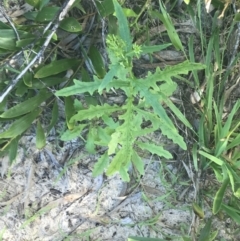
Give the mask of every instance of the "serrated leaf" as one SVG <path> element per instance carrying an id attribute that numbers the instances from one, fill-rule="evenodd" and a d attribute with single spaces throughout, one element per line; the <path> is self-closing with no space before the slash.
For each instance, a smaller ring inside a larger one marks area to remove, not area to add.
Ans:
<path id="1" fill-rule="evenodd" d="M 119 173 L 121 177 L 124 182 L 129 182 L 130 180 L 130 179 L 127 168 L 123 167 L 121 167 L 119 171 Z"/>
<path id="2" fill-rule="evenodd" d="M 117 1 L 118 0 L 113 0 L 114 7 L 117 19 L 118 19 L 118 22 L 119 34 L 122 39 L 125 43 L 126 44 L 126 48 L 125 50 L 126 52 L 130 52 L 132 48 L 132 40 L 129 27 L 128 24 L 127 18 L 126 18 L 124 13 L 120 5 Z"/>
<path id="3" fill-rule="evenodd" d="M 116 76 L 120 69 L 122 69 L 122 65 L 121 67 L 120 64 L 115 64 L 117 65 L 112 65 L 110 70 L 107 73 L 103 79 L 98 89 L 98 92 L 101 93 L 104 88 L 106 88 L 109 83 L 113 80 L 114 76 Z"/>
<path id="4" fill-rule="evenodd" d="M 94 142 L 96 137 L 97 132 L 96 134 L 96 129 L 92 127 L 91 126 L 87 136 L 87 139 L 85 147 L 86 149 L 90 154 L 94 154 L 96 152 L 95 150 L 95 146 Z"/>
<path id="5" fill-rule="evenodd" d="M 45 65 L 37 71 L 37 73 L 33 76 L 36 78 L 42 78 L 58 74 L 59 73 L 63 72 L 76 67 L 80 64 L 81 60 L 77 59 L 61 59 L 63 60 L 58 60 L 54 61 L 47 65 Z"/>
<path id="6" fill-rule="evenodd" d="M 36 140 L 36 145 L 37 149 L 41 150 L 41 149 L 45 147 L 46 143 L 46 137 L 44 131 L 44 129 L 43 129 L 41 124 L 39 120 L 38 119 L 37 125 Z"/>
<path id="7" fill-rule="evenodd" d="M 82 31 L 82 27 L 78 21 L 74 18 L 73 17 L 69 17 L 64 19 L 60 22 L 60 28 L 61 28 L 66 31 L 68 32 L 72 32 L 74 33 Z"/>
<path id="8" fill-rule="evenodd" d="M 119 172 L 122 167 L 126 167 L 131 160 L 132 151 L 132 147 L 129 148 L 129 147 L 124 146 L 121 150 L 120 149 L 112 160 L 110 164 L 107 169 L 106 173 L 108 176 L 112 175 L 117 172 Z"/>
<path id="9" fill-rule="evenodd" d="M 41 92 L 36 96 L 29 99 L 9 109 L 2 114 L 0 116 L 2 118 L 11 118 L 23 115 L 35 109 L 44 101 L 50 97 L 51 97 L 52 94 L 44 90 L 43 91 L 39 91 Z"/>
<path id="10" fill-rule="evenodd" d="M 121 134 L 120 132 L 115 132 L 111 135 L 111 139 L 108 144 L 108 155 L 111 155 L 115 153 L 116 151 L 116 149 L 118 145 L 119 138 Z"/>
<path id="11" fill-rule="evenodd" d="M 179 135 L 177 130 L 172 123 L 172 122 L 170 123 L 165 121 L 161 118 L 160 118 L 155 114 L 148 112 L 142 110 L 138 108 L 135 108 L 135 110 L 142 114 L 146 120 L 150 120 L 155 129 L 158 128 L 160 128 L 162 132 L 163 135 L 165 135 L 175 143 L 179 145 L 182 149 L 186 148 L 186 144 L 184 141 L 183 137 L 182 137 Z"/>
<path id="12" fill-rule="evenodd" d="M 221 186 L 217 192 L 214 198 L 213 207 L 213 213 L 214 215 L 218 213 L 219 212 L 221 208 L 222 202 L 224 195 L 226 189 L 229 183 L 229 178 L 226 178 L 223 182 Z"/>
<path id="13" fill-rule="evenodd" d="M 104 106 L 89 106 L 89 108 L 84 110 L 81 110 L 75 115 L 70 119 L 70 122 L 79 121 L 86 119 L 91 119 L 95 118 L 100 117 L 105 114 L 110 114 L 116 111 L 118 111 L 122 109 L 121 107 L 115 106 L 111 106 L 107 104 L 102 105 Z"/>
<path id="14" fill-rule="evenodd" d="M 106 152 L 98 159 L 98 160 L 96 164 L 95 163 L 94 168 L 92 173 L 93 177 L 95 177 L 102 174 L 103 173 L 105 168 L 108 166 L 109 162 L 109 158 Z"/>
<path id="15" fill-rule="evenodd" d="M 164 157 L 168 159 L 173 158 L 171 154 L 171 153 L 166 150 L 164 150 L 162 146 L 157 146 L 154 144 L 149 143 L 137 142 L 136 144 L 143 150 L 145 150 L 153 154 L 158 154 L 156 155 Z"/>
<path id="16" fill-rule="evenodd" d="M 41 109 L 39 108 L 34 109 L 31 113 L 27 114 L 24 116 L 15 121 L 7 130 L 0 133 L 0 139 L 5 138 L 14 138 L 26 131 L 31 125 L 32 123 L 35 119 L 41 112 Z"/>
<path id="17" fill-rule="evenodd" d="M 69 141 L 78 137 L 81 137 L 81 133 L 84 128 L 85 128 L 86 124 L 81 124 L 77 126 L 70 130 L 67 130 L 62 134 L 61 139 L 63 141 Z"/>
<path id="18" fill-rule="evenodd" d="M 142 175 L 144 175 L 144 163 L 141 157 L 133 150 L 132 157 L 132 162 L 136 168 L 138 172 Z"/>
<path id="19" fill-rule="evenodd" d="M 68 96 L 82 93 L 89 92 L 91 96 L 95 90 L 96 91 L 99 87 L 101 83 L 100 81 L 88 82 L 83 82 L 76 80 L 72 80 L 74 81 L 74 85 L 69 87 L 67 87 L 61 90 L 55 92 L 57 93 L 54 93 L 58 96 Z"/>

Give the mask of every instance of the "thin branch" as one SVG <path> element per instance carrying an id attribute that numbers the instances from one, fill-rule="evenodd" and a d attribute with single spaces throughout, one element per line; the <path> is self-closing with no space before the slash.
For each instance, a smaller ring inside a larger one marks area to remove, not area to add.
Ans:
<path id="1" fill-rule="evenodd" d="M 63 20 L 70 8 L 73 4 L 75 0 L 66 0 L 59 14 L 55 16 L 57 17 L 56 18 L 48 24 L 44 30 L 44 33 L 50 28 L 53 23 L 54 22 L 55 22 L 52 28 L 50 33 L 47 37 L 42 47 L 38 53 L 32 60 L 22 71 L 16 78 L 12 80 L 12 83 L 8 85 L 0 96 L 0 104 L 4 99 L 13 89 L 20 80 L 24 75 L 35 63 L 38 59 L 40 63 L 41 62 L 41 58 L 49 44 L 52 38 L 59 26 L 61 21 Z"/>

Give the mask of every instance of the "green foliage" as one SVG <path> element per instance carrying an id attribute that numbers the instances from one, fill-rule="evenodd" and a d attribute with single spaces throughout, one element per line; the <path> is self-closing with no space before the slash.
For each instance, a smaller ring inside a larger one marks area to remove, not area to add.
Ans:
<path id="1" fill-rule="evenodd" d="M 186 74 L 191 70 L 198 70 L 204 68 L 204 65 L 185 62 L 172 67 L 167 67 L 163 70 L 157 69 L 154 73 L 150 73 L 144 78 L 137 79 L 132 72 L 132 61 L 134 57 L 138 57 L 142 51 L 151 52 L 157 49 L 162 49 L 168 45 L 155 46 L 155 48 L 133 44 L 127 21 L 122 9 L 117 1 L 113 1 L 116 13 L 119 23 L 119 35 L 108 35 L 107 40 L 107 48 L 110 61 L 109 70 L 101 80 L 96 75 L 93 82 L 82 82 L 74 79 L 74 85 L 55 92 L 57 96 L 69 96 L 89 92 L 92 96 L 97 90 L 100 94 L 104 91 L 109 91 L 113 88 L 123 90 L 127 97 L 125 102 L 122 106 L 110 105 L 105 103 L 104 105 L 89 106 L 85 109 L 80 110 L 68 120 L 71 123 L 76 123 L 71 131 L 82 129 L 82 123 L 90 123 L 84 127 L 90 130 L 87 136 L 87 148 L 93 153 L 96 145 L 107 147 L 107 150 L 95 165 L 93 174 L 98 175 L 105 170 L 107 175 L 112 175 L 118 171 L 124 180 L 129 182 L 128 169 L 131 162 L 142 175 L 144 171 L 143 163 L 137 151 L 139 148 L 145 151 L 170 159 L 172 155 L 161 147 L 153 143 L 144 143 L 138 140 L 140 137 L 157 130 L 161 130 L 163 134 L 184 149 L 186 149 L 186 145 L 183 139 L 179 134 L 171 119 L 170 119 L 162 105 L 163 101 L 173 108 L 172 103 L 168 98 L 176 90 L 177 85 L 171 78 L 182 74 Z M 143 129 L 142 124 L 146 121 L 151 121 L 151 126 Z M 67 139 L 70 134 L 68 129 L 61 138 Z M 96 124 L 97 120 L 103 124 L 101 128 Z M 186 123 L 188 123 L 183 115 L 179 117 Z M 117 114 L 118 119 L 114 120 L 113 114 Z M 112 118 L 106 121 L 106 115 Z M 139 99 L 138 103 L 134 103 L 136 98 Z M 176 106 L 173 110 L 177 111 Z"/>
<path id="2" fill-rule="evenodd" d="M 205 171 L 210 167 L 214 173 L 216 178 L 220 184 L 217 193 L 212 193 L 213 204 L 212 211 L 214 215 L 224 210 L 233 220 L 239 223 L 240 218 L 239 209 L 235 204 L 225 203 L 225 198 L 228 193 L 236 198 L 239 198 L 240 173 L 239 170 L 239 144 L 240 146 L 239 129 L 240 124 L 239 120 L 240 100 L 236 100 L 229 112 L 224 114 L 225 105 L 229 95 L 224 87 L 228 80 L 232 78 L 231 71 L 224 71 L 224 58 L 227 48 L 226 44 L 220 48 L 219 30 L 216 23 L 218 17 L 216 13 L 213 22 L 212 36 L 208 39 L 204 38 L 200 25 L 199 29 L 202 36 L 202 50 L 205 57 L 205 64 L 209 67 L 205 69 L 206 82 L 204 84 L 200 83 L 197 75 L 194 71 L 194 79 L 197 86 L 206 85 L 205 90 L 199 104 L 201 108 L 198 112 L 199 117 L 198 136 L 198 146 L 195 144 L 192 150 L 195 170 L 200 170 Z M 193 49 L 193 43 L 191 40 L 189 44 L 190 59 L 194 62 Z M 234 62 L 238 60 L 240 56 L 236 55 Z M 213 58 L 215 62 L 213 64 Z"/>

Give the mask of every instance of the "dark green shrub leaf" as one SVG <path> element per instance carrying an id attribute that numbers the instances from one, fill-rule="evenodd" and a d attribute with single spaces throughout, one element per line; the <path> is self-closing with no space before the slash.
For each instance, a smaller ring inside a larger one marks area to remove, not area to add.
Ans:
<path id="1" fill-rule="evenodd" d="M 27 100 L 21 103 L 20 103 L 4 112 L 4 113 L 0 115 L 1 118 L 11 118 L 23 115 L 35 109 L 44 101 L 49 98 L 52 94 L 44 90 L 45 91 L 41 91 L 38 95 Z"/>
<path id="2" fill-rule="evenodd" d="M 32 123 L 41 112 L 41 109 L 39 108 L 37 108 L 30 113 L 20 118 L 13 123 L 7 130 L 0 133 L 0 139 L 5 138 L 14 138 L 26 131 L 29 128 Z"/>
<path id="3" fill-rule="evenodd" d="M 38 22 L 48 22 L 52 21 L 58 12 L 59 12 L 60 8 L 58 7 L 43 7 L 38 13 L 35 19 Z"/>
<path id="4" fill-rule="evenodd" d="M 37 125 L 36 140 L 36 145 L 37 149 L 41 150 L 41 149 L 45 147 L 46 143 L 46 137 L 43 129 L 39 120 L 38 119 Z"/>
<path id="5" fill-rule="evenodd" d="M 61 28 L 66 31 L 71 32 L 78 32 L 82 31 L 82 28 L 80 24 L 76 19 L 72 17 L 68 17 L 68 18 L 63 19 L 60 24 L 60 28 Z"/>
<path id="6" fill-rule="evenodd" d="M 37 78 L 42 78 L 54 75 L 76 67 L 80 64 L 81 60 L 77 59 L 61 59 L 63 60 L 59 60 L 53 61 L 53 62 L 49 64 L 44 66 L 38 70 L 34 77 Z"/>

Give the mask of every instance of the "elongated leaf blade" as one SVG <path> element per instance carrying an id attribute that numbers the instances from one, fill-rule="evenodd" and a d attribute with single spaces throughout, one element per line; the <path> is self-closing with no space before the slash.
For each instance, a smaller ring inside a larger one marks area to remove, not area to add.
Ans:
<path id="1" fill-rule="evenodd" d="M 126 52 L 127 52 L 131 51 L 132 47 L 132 40 L 128 23 L 127 18 L 126 18 L 122 8 L 121 7 L 117 0 L 113 0 L 114 7 L 116 14 L 116 16 L 118 20 L 119 34 L 123 41 L 125 42 L 126 46 Z"/>
<path id="2" fill-rule="evenodd" d="M 45 147 L 46 143 L 46 137 L 44 131 L 44 129 L 43 129 L 41 124 L 39 120 L 37 124 L 36 140 L 36 145 L 37 149 L 41 150 L 41 149 Z"/>
<path id="3" fill-rule="evenodd" d="M 0 139 L 5 138 L 14 138 L 26 131 L 30 126 L 37 116 L 41 113 L 41 109 L 39 108 L 34 109 L 31 113 L 27 114 L 14 122 L 7 130 L 1 133 L 0 134 Z"/>
<path id="4" fill-rule="evenodd" d="M 223 182 L 221 187 L 220 188 L 217 192 L 214 199 L 213 206 L 213 214 L 217 214 L 220 210 L 221 208 L 222 202 L 224 195 L 226 189 L 229 183 L 229 178 L 226 178 Z"/>
<path id="5" fill-rule="evenodd" d="M 84 110 L 81 110 L 75 115 L 70 119 L 70 122 L 79 121 L 86 119 L 91 119 L 103 116 L 105 114 L 111 114 L 111 113 L 116 111 L 121 110 L 121 107 L 115 106 L 111 106 L 107 104 L 102 105 L 104 106 L 89 106 L 89 108 Z"/>
<path id="6" fill-rule="evenodd" d="M 63 60 L 58 60 L 54 61 L 47 65 L 45 65 L 37 71 L 37 72 L 34 77 L 37 78 L 42 78 L 58 74 L 59 73 L 66 71 L 70 69 L 75 68 L 81 63 L 81 60 L 77 59 L 61 59 Z"/>
<path id="7" fill-rule="evenodd" d="M 156 155 L 161 156 L 167 158 L 167 159 L 172 158 L 172 157 L 171 153 L 166 150 L 164 150 L 162 146 L 157 146 L 153 144 L 149 143 L 147 143 L 137 142 L 137 145 L 143 150 L 145 150 L 151 152 L 153 154 L 158 154 Z"/>
<path id="8" fill-rule="evenodd" d="M 79 94 L 83 93 L 88 92 L 92 95 L 94 91 L 96 91 L 99 87 L 101 83 L 100 81 L 88 82 L 82 82 L 78 80 L 74 80 L 74 84 L 73 86 L 67 87 L 61 90 L 55 92 L 56 96 L 69 96 L 77 94 Z"/>
<path id="9" fill-rule="evenodd" d="M 2 118 L 12 118 L 20 116 L 30 112 L 33 110 L 34 110 L 43 102 L 47 99 L 52 96 L 52 94 L 43 90 L 45 91 L 40 91 L 40 93 L 38 95 L 18 104 L 15 106 L 9 109 L 2 114 L 0 116 Z"/>
<path id="10" fill-rule="evenodd" d="M 94 165 L 93 174 L 92 172 L 93 177 L 95 177 L 102 174 L 107 166 L 108 166 L 109 162 L 109 158 L 107 152 L 105 152 L 98 160 L 96 164 Z"/>

